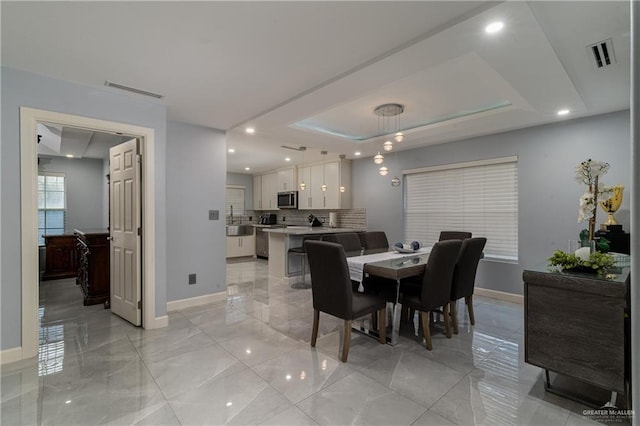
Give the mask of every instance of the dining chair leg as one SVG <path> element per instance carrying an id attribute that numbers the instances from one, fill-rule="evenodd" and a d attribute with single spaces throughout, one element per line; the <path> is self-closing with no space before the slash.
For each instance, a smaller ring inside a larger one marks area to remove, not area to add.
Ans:
<path id="1" fill-rule="evenodd" d="M 475 320 L 473 306 L 473 302 L 472 295 L 465 297 L 465 301 L 467 305 L 469 316 L 470 321 L 471 325 L 475 325 Z"/>
<path id="2" fill-rule="evenodd" d="M 423 329 L 423 334 L 426 344 L 426 349 L 428 350 L 432 350 L 432 345 L 430 331 L 430 323 L 429 319 L 430 317 L 429 312 L 425 312 L 421 311 L 420 312 L 421 321 Z"/>
<path id="3" fill-rule="evenodd" d="M 387 312 L 386 305 L 385 307 L 378 311 L 379 321 L 379 339 L 380 343 L 385 344 L 386 342 L 386 322 Z M 375 315 L 375 313 L 371 315 Z"/>
<path id="4" fill-rule="evenodd" d="M 351 320 L 344 320 L 343 347 L 341 361 L 343 362 L 347 362 L 347 360 L 349 349 L 351 338 Z"/>
<path id="5" fill-rule="evenodd" d="M 457 315 L 457 302 L 456 300 L 452 300 L 451 302 L 450 300 L 450 314 L 452 319 L 453 331 L 454 335 L 459 333 Z"/>
<path id="6" fill-rule="evenodd" d="M 316 346 L 316 343 L 319 325 L 319 319 L 320 311 L 315 309 L 314 308 L 314 313 L 313 324 L 311 342 L 311 346 L 314 347 Z"/>
<path id="7" fill-rule="evenodd" d="M 377 316 L 375 312 L 373 313 L 372 313 L 370 318 L 371 320 L 371 329 L 374 330 L 378 329 L 378 325 Z"/>
<path id="8" fill-rule="evenodd" d="M 443 306 L 443 313 L 445 328 L 445 333 L 447 338 L 451 338 L 452 337 L 450 321 L 449 310 L 449 303 L 448 303 Z"/>

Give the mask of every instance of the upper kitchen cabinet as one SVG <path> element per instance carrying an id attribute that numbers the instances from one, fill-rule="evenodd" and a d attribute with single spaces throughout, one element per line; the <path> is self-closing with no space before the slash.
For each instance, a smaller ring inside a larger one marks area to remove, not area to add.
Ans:
<path id="1" fill-rule="evenodd" d="M 277 210 L 277 172 L 267 174 L 254 176 L 254 210 Z"/>
<path id="2" fill-rule="evenodd" d="M 277 185 L 276 192 L 296 191 L 296 178 L 295 167 L 290 168 L 282 169 L 277 171 Z"/>
<path id="3" fill-rule="evenodd" d="M 340 209 L 351 208 L 351 162 L 348 160 L 337 160 L 324 163 L 303 166 L 299 168 L 298 179 L 298 186 L 303 180 L 306 186 L 305 191 L 299 190 L 299 209 Z M 323 182 L 326 186 L 326 191 L 322 191 Z M 340 191 L 340 187 L 344 187 L 344 192 Z"/>

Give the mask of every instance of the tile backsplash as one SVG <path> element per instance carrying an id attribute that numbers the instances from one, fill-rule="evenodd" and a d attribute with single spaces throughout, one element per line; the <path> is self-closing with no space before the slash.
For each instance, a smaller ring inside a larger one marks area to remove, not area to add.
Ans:
<path id="1" fill-rule="evenodd" d="M 344 228 L 349 228 L 359 230 L 366 230 L 366 209 L 362 208 L 355 209 L 321 210 L 293 210 L 257 211 L 246 211 L 244 215 L 240 216 L 234 215 L 234 223 L 257 223 L 261 214 L 272 213 L 277 215 L 277 223 L 292 226 L 300 226 L 309 225 L 308 217 L 311 213 L 327 226 L 329 225 L 329 212 L 337 212 L 337 227 Z M 230 219 L 227 215 L 227 223 L 230 223 Z"/>

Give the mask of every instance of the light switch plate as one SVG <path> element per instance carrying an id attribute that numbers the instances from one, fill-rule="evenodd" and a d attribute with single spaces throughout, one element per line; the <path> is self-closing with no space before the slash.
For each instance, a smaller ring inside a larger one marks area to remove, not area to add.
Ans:
<path id="1" fill-rule="evenodd" d="M 219 220 L 219 210 L 209 210 L 209 220 Z"/>

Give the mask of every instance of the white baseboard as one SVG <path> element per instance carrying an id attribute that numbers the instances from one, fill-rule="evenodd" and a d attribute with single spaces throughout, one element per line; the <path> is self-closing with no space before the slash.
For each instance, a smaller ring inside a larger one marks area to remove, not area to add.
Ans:
<path id="1" fill-rule="evenodd" d="M 163 315 L 165 316 L 155 317 L 153 323 L 150 327 L 143 327 L 146 329 L 154 329 L 166 327 L 168 326 L 168 315 Z"/>
<path id="2" fill-rule="evenodd" d="M 167 302 L 167 311 L 170 312 L 191 307 L 198 306 L 210 303 L 222 301 L 226 300 L 227 294 L 228 292 L 225 291 L 201 296 Z"/>
<path id="3" fill-rule="evenodd" d="M 22 347 L 17 347 L 9 349 L 0 351 L 0 366 L 5 364 L 22 360 Z"/>
<path id="4" fill-rule="evenodd" d="M 495 299 L 506 301 L 514 303 L 523 304 L 524 302 L 524 297 L 523 295 L 505 292 L 488 289 L 475 287 L 474 294 Z"/>

